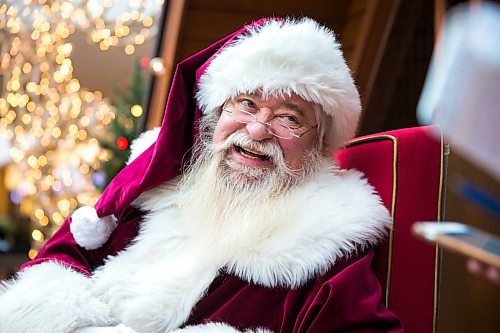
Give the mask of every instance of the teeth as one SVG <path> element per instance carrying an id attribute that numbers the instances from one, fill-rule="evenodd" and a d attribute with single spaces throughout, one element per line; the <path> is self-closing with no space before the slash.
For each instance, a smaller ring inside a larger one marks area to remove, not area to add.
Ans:
<path id="1" fill-rule="evenodd" d="M 245 150 L 241 150 L 241 153 L 249 157 L 256 159 L 260 158 L 262 156 L 256 155 Z"/>
<path id="2" fill-rule="evenodd" d="M 241 147 L 237 146 L 236 145 L 237 150 L 244 155 L 253 159 L 262 159 L 267 160 L 268 158 L 268 156 L 264 155 L 262 155 L 248 151 Z"/>

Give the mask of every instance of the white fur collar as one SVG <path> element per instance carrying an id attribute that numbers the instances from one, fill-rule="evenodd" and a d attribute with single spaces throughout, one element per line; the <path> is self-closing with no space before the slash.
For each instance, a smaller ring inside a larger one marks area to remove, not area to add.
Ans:
<path id="1" fill-rule="evenodd" d="M 294 207 L 295 220 L 290 220 L 288 224 L 282 225 L 271 238 L 255 246 L 252 250 L 239 256 L 229 263 L 230 270 L 245 280 L 272 287 L 277 286 L 297 287 L 331 267 L 338 259 L 355 251 L 376 243 L 385 235 L 390 223 L 389 214 L 371 188 L 358 171 L 341 171 L 334 174 L 328 171 L 320 174 L 315 181 L 308 184 L 289 203 L 290 207 Z"/>
<path id="2" fill-rule="evenodd" d="M 93 293 L 99 300 L 108 305 L 115 321 L 108 324 L 123 323 L 139 331 L 167 331 L 177 328 L 188 319 L 192 309 L 203 296 L 220 269 L 224 267 L 244 280 L 269 287 L 281 286 L 293 288 L 298 287 L 330 268 L 338 259 L 370 244 L 374 244 L 385 234 L 389 224 L 389 214 L 371 188 L 358 171 L 336 171 L 331 166 L 324 168 L 314 180 L 296 191 L 283 204 L 291 214 L 284 214 L 284 219 L 273 224 L 271 229 L 263 229 L 266 233 L 240 237 L 237 242 L 225 242 L 209 233 L 200 222 L 186 221 L 181 209 L 177 205 L 176 180 L 144 194 L 135 202 L 149 212 L 142 223 L 140 233 L 129 247 L 114 257 L 110 257 L 93 275 Z"/>
<path id="3" fill-rule="evenodd" d="M 171 210 L 179 210 L 175 205 L 177 193 L 172 182 L 144 195 L 140 201 L 142 208 L 150 212 L 149 217 L 144 221 L 143 232 L 157 235 L 176 234 L 176 240 L 182 234 L 183 239 L 195 238 L 191 246 L 198 246 L 206 261 L 212 262 L 216 265 L 225 266 L 232 273 L 247 281 L 270 287 L 280 286 L 297 287 L 331 267 L 338 259 L 355 251 L 377 243 L 386 233 L 390 225 L 390 216 L 373 189 L 358 171 L 336 170 L 331 166 L 325 166 L 315 179 L 298 190 L 283 203 L 293 217 L 275 225 L 272 231 L 258 239 L 252 238 L 245 244 L 241 244 L 236 248 L 224 248 L 221 242 L 202 242 L 194 235 L 199 226 L 179 220 L 166 222 L 167 217 L 173 218 Z"/>

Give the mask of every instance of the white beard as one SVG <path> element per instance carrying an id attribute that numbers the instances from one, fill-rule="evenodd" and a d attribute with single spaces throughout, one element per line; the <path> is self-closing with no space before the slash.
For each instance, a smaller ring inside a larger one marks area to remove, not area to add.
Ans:
<path id="1" fill-rule="evenodd" d="M 195 237 L 196 241 L 205 240 L 211 244 L 218 244 L 219 251 L 228 251 L 232 253 L 238 249 L 267 238 L 277 226 L 292 218 L 286 199 L 296 187 L 306 182 L 319 172 L 318 169 L 324 159 L 320 154 L 318 149 L 314 148 L 303 156 L 304 166 L 301 170 L 290 170 L 285 164 L 282 151 L 278 144 L 273 142 L 264 143 L 251 140 L 247 135 L 236 132 L 229 136 L 224 142 L 217 144 L 208 143 L 204 145 L 198 159 L 184 175 L 180 184 L 179 206 L 186 221 L 191 221 L 193 231 L 201 237 Z M 229 159 L 229 152 L 235 144 L 254 149 L 269 156 L 273 164 L 273 168 L 250 168 Z"/>

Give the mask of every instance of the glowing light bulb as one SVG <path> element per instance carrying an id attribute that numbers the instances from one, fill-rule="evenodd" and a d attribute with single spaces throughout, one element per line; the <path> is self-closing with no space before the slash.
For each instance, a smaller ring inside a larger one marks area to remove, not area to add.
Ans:
<path id="1" fill-rule="evenodd" d="M 141 105 L 136 104 L 131 107 L 131 114 L 135 117 L 139 117 L 143 114 L 143 110 Z"/>
<path id="2" fill-rule="evenodd" d="M 28 256 L 31 260 L 36 259 L 34 258 L 38 255 L 38 251 L 34 249 L 30 249 L 28 253 Z"/>
<path id="3" fill-rule="evenodd" d="M 35 241 L 40 242 L 44 240 L 44 235 L 40 230 L 36 229 L 32 231 L 32 237 Z"/>
<path id="4" fill-rule="evenodd" d="M 124 48 L 126 54 L 129 55 L 133 54 L 135 51 L 135 47 L 133 45 L 129 44 L 125 46 L 125 50 Z"/>
<path id="5" fill-rule="evenodd" d="M 163 74 L 165 72 L 165 68 L 164 63 L 162 59 L 158 57 L 157 57 L 150 59 L 149 66 L 151 70 L 152 70 L 154 74 L 159 75 Z"/>
<path id="6" fill-rule="evenodd" d="M 116 142 L 117 146 L 120 150 L 124 150 L 127 149 L 128 145 L 128 140 L 124 137 L 119 137 Z"/>

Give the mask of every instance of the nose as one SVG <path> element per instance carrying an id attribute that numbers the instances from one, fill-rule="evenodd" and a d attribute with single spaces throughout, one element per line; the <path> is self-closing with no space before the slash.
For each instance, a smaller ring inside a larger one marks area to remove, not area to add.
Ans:
<path id="1" fill-rule="evenodd" d="M 264 123 L 258 121 L 254 121 L 256 122 L 248 123 L 246 126 L 247 131 L 249 135 L 253 140 L 258 141 L 262 141 L 268 139 L 272 137 L 272 135 L 269 130 L 267 125 Z"/>
<path id="2" fill-rule="evenodd" d="M 272 137 L 269 127 L 270 126 L 266 124 L 272 119 L 273 114 L 270 108 L 263 107 L 255 116 L 255 121 L 247 124 L 246 127 L 250 137 L 254 140 L 258 141 L 262 141 L 268 139 Z"/>

